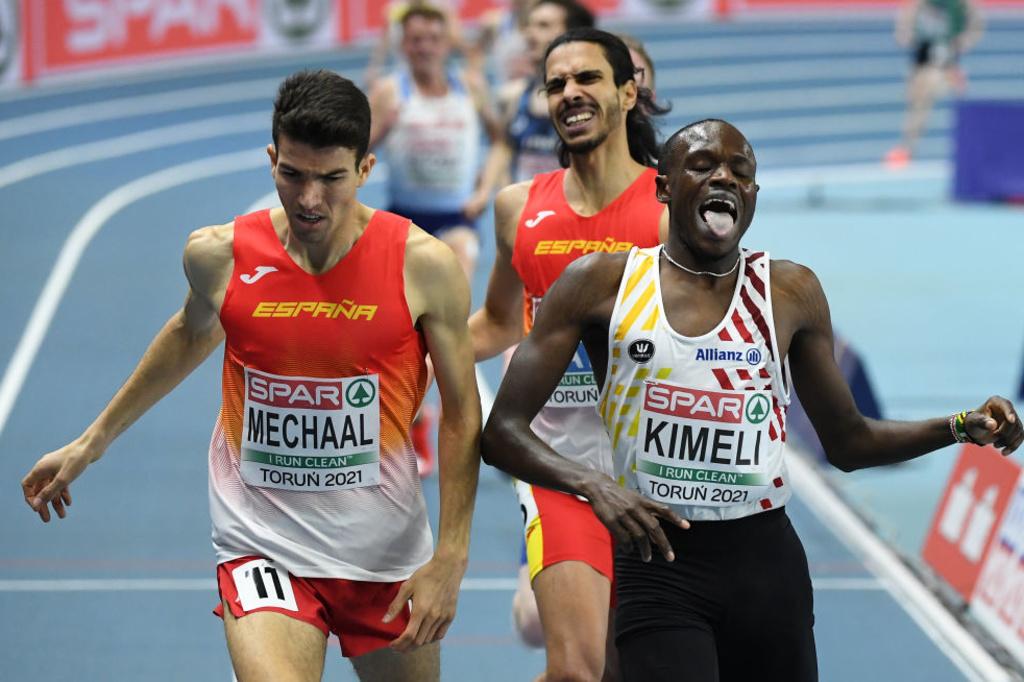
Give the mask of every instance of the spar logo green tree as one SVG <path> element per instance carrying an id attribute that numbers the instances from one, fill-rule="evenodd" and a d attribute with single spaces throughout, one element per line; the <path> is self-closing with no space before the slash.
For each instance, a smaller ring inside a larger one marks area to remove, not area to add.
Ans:
<path id="1" fill-rule="evenodd" d="M 376 396 L 376 390 L 374 384 L 370 381 L 361 377 L 350 383 L 346 389 L 346 401 L 351 405 L 357 408 L 362 408 L 367 406 L 372 403 Z"/>
<path id="2" fill-rule="evenodd" d="M 752 424 L 760 424 L 766 420 L 770 412 L 770 404 L 768 398 L 761 394 L 755 394 L 750 396 L 747 402 L 745 410 L 745 416 L 748 422 Z"/>

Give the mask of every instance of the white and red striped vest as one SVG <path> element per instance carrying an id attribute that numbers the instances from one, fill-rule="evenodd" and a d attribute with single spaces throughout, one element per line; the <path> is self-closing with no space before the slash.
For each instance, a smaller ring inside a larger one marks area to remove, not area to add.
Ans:
<path id="1" fill-rule="evenodd" d="M 787 363 L 780 359 L 774 331 L 770 287 L 770 261 L 767 253 L 742 250 L 736 289 L 726 315 L 710 332 L 698 337 L 685 337 L 669 327 L 663 306 L 660 275 L 660 246 L 630 251 L 610 323 L 608 370 L 597 407 L 612 441 L 614 465 L 618 482 L 652 499 L 669 504 L 685 519 L 718 520 L 739 518 L 784 505 L 791 494 L 783 454 L 790 381 Z"/>

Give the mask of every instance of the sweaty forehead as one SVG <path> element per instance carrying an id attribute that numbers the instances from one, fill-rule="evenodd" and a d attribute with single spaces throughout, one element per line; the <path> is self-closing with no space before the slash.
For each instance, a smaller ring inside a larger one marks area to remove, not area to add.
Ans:
<path id="1" fill-rule="evenodd" d="M 548 55 L 545 66 L 546 78 L 563 77 L 581 72 L 598 70 L 610 74 L 611 67 L 605 56 L 603 49 L 598 44 L 581 41 L 577 41 L 559 45 Z"/>
<path id="2" fill-rule="evenodd" d="M 727 123 L 711 122 L 706 124 L 693 127 L 683 132 L 674 147 L 673 152 L 693 152 L 699 150 L 720 147 L 729 152 L 742 154 L 754 159 L 753 151 L 748 141 L 737 129 Z"/>

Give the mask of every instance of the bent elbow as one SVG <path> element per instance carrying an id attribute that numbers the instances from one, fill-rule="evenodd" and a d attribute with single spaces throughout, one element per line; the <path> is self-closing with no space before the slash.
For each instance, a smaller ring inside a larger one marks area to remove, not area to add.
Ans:
<path id="1" fill-rule="evenodd" d="M 861 468 L 857 463 L 856 458 L 852 457 L 850 453 L 844 449 L 840 448 L 825 448 L 825 456 L 827 461 L 836 468 L 846 473 L 849 473 Z"/>
<path id="2" fill-rule="evenodd" d="M 501 451 L 500 443 L 499 428 L 496 424 L 494 419 L 489 419 L 481 432 L 480 443 L 480 453 L 483 462 L 491 466 L 498 466 L 495 461 L 494 454 Z"/>

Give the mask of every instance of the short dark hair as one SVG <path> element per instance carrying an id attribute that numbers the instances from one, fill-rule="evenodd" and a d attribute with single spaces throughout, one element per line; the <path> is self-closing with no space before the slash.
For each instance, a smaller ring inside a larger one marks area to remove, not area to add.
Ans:
<path id="1" fill-rule="evenodd" d="M 670 111 L 671 106 L 661 105 L 654 101 L 650 88 L 642 87 L 638 89 L 637 103 L 626 115 L 627 138 L 631 157 L 640 164 L 653 167 L 657 164 L 659 149 L 657 130 L 653 117 L 662 115 Z M 611 33 L 592 28 L 568 30 L 555 39 L 548 47 L 543 60 L 544 68 L 552 51 L 562 45 L 574 42 L 590 42 L 600 46 L 612 70 L 614 85 L 618 87 L 631 80 L 635 82 L 635 68 L 628 47 L 620 38 Z M 561 165 L 566 168 L 569 164 L 569 152 L 564 143 L 559 139 L 558 152 Z"/>
<path id="2" fill-rule="evenodd" d="M 400 23 L 404 29 L 411 18 L 420 17 L 429 21 L 436 21 L 446 25 L 447 18 L 444 12 L 437 8 L 429 5 L 414 5 L 402 13 L 400 19 Z"/>
<path id="3" fill-rule="evenodd" d="M 290 139 L 319 148 L 338 146 L 354 150 L 358 164 L 367 152 L 370 132 L 370 107 L 365 94 L 351 81 L 329 70 L 303 70 L 288 77 L 282 82 L 275 100 L 271 136 L 276 147 L 279 143 L 281 133 L 287 135 Z"/>
<path id="4" fill-rule="evenodd" d="M 594 14 L 585 6 L 576 0 L 538 0 L 532 5 L 531 10 L 539 6 L 547 4 L 559 7 L 565 12 L 565 29 L 570 30 L 578 28 L 593 28 L 596 24 L 596 20 Z"/>
<path id="5" fill-rule="evenodd" d="M 670 136 L 664 143 L 660 152 L 657 168 L 659 175 L 668 175 L 669 167 L 676 150 L 681 142 L 685 139 L 692 130 L 712 123 L 725 125 L 733 128 L 742 134 L 732 123 L 723 119 L 715 118 L 705 118 L 685 125 Z M 752 147 L 747 139 L 747 144 L 756 165 L 756 156 L 754 156 Z"/>

